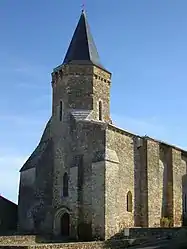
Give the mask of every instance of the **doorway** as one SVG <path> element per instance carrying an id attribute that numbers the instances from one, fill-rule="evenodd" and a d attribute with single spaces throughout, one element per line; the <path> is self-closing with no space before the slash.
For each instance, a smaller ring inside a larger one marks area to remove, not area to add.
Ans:
<path id="1" fill-rule="evenodd" d="M 61 217 L 61 235 L 64 236 L 69 236 L 70 221 L 70 218 L 68 213 L 64 213 Z"/>

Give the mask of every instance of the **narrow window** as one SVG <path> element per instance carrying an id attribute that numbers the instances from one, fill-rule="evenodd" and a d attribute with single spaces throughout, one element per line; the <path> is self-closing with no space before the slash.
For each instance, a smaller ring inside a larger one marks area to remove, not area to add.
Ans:
<path id="1" fill-rule="evenodd" d="M 99 101 L 99 119 L 101 122 L 102 118 L 102 103 L 103 102 Z"/>
<path id="2" fill-rule="evenodd" d="M 129 191 L 127 194 L 127 212 L 132 212 L 132 193 Z"/>
<path id="3" fill-rule="evenodd" d="M 81 155 L 77 156 L 78 174 L 78 190 L 81 191 L 83 187 L 84 177 L 84 170 L 83 166 L 84 168 L 83 159 L 83 155 Z"/>
<path id="4" fill-rule="evenodd" d="M 66 173 L 64 173 L 63 180 L 63 196 L 66 197 L 68 196 L 68 174 Z"/>
<path id="5" fill-rule="evenodd" d="M 186 193 L 184 196 L 184 211 L 186 214 L 187 210 L 187 202 Z"/>
<path id="6" fill-rule="evenodd" d="M 77 199 L 79 204 L 82 205 L 83 205 L 83 192 L 84 176 L 84 166 L 83 155 L 77 155 L 76 159 L 77 158 L 78 174 L 78 180 L 77 184 L 78 182 L 77 188 L 78 186 L 77 191 L 78 189 L 77 194 Z"/>
<path id="7" fill-rule="evenodd" d="M 62 120 L 62 101 L 60 101 L 60 105 L 59 114 L 59 118 L 61 122 Z"/>

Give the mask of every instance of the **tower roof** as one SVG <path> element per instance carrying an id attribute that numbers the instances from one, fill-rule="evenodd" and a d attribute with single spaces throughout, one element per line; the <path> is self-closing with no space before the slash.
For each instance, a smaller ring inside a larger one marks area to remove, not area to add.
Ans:
<path id="1" fill-rule="evenodd" d="M 82 11 L 80 18 L 74 33 L 68 49 L 66 55 L 64 59 L 63 64 L 71 63 L 82 64 L 94 64 L 98 66 L 103 68 L 100 62 L 99 53 L 98 55 L 97 49 L 90 31 L 90 29 L 86 16 L 85 11 Z"/>

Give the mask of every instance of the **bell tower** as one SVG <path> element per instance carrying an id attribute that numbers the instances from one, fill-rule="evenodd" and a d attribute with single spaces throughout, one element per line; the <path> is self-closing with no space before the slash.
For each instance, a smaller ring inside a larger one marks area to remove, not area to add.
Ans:
<path id="1" fill-rule="evenodd" d="M 105 122 L 111 122 L 110 115 L 110 95 L 111 73 L 106 70 L 101 63 L 97 49 L 90 31 L 86 16 L 85 11 L 82 11 L 80 18 L 74 33 L 68 49 L 62 64 L 54 69 L 52 73 L 53 102 L 53 111 L 52 109 L 53 116 L 61 122 L 65 114 L 70 111 L 71 112 L 84 114 L 87 119 L 98 120 Z"/>

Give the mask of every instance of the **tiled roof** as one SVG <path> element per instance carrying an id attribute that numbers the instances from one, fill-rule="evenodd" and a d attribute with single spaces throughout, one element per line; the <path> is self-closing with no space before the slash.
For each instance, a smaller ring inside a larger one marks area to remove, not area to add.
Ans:
<path id="1" fill-rule="evenodd" d="M 71 63 L 72 64 L 93 64 L 102 68 L 103 68 L 100 62 L 99 53 L 98 55 L 97 49 L 90 31 L 90 29 L 84 10 L 81 15 L 77 26 L 74 33 L 70 44 L 68 50 L 64 59 L 63 64 Z"/>

